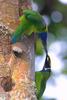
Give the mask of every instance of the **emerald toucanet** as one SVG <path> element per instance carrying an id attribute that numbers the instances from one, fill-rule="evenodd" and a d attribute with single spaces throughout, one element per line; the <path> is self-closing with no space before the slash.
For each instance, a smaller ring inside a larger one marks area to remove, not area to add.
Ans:
<path id="1" fill-rule="evenodd" d="M 29 36 L 34 32 L 38 37 L 36 40 L 35 44 L 36 43 L 35 45 L 36 49 L 37 50 L 35 50 L 37 54 L 43 54 L 43 45 L 41 40 L 42 40 L 43 37 L 44 43 L 45 45 L 46 37 L 45 26 L 43 18 L 38 12 L 30 10 L 24 10 L 23 13 L 23 15 L 19 18 L 20 22 L 17 28 L 16 27 L 16 31 L 12 34 L 12 43 L 14 43 L 20 40 L 22 36 L 23 38 L 24 35 Z M 39 33 L 41 35 L 41 31 L 43 34 L 42 35 L 44 35 L 44 39 L 43 36 L 40 38 Z"/>
<path id="2" fill-rule="evenodd" d="M 34 32 L 36 34 L 37 38 L 35 42 L 35 48 L 36 54 L 42 54 L 43 52 L 43 48 L 46 52 L 46 58 L 44 66 L 42 71 L 36 72 L 35 73 L 35 80 L 36 84 L 37 92 L 36 92 L 38 100 L 40 99 L 46 87 L 46 82 L 48 79 L 50 75 L 51 70 L 50 67 L 51 69 L 50 61 L 50 57 L 48 55 L 46 47 L 47 37 L 47 33 L 45 27 L 46 29 L 46 25 L 44 23 L 43 17 L 37 12 L 36 11 L 28 10 L 24 10 L 23 12 L 23 16 L 21 16 L 19 20 L 20 20 L 20 22 L 17 28 L 16 27 L 16 31 L 13 33 L 12 38 L 12 43 L 14 43 L 20 40 L 22 36 L 27 35 L 25 36 L 29 36 Z"/>
<path id="3" fill-rule="evenodd" d="M 37 91 L 36 90 L 37 99 L 39 100 L 43 94 L 46 88 L 46 83 L 49 77 L 50 77 L 51 71 L 51 63 L 50 58 L 47 54 L 46 57 L 45 63 L 43 69 L 43 70 L 36 72 L 35 73 L 35 79 Z"/>

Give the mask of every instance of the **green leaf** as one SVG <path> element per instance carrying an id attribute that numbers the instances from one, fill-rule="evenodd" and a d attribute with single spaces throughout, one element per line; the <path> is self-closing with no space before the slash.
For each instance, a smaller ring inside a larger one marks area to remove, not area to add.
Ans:
<path id="1" fill-rule="evenodd" d="M 36 55 L 42 55 L 44 51 L 42 41 L 39 39 L 37 39 L 35 45 L 35 49 Z"/>
<path id="2" fill-rule="evenodd" d="M 67 75 L 67 69 L 66 68 L 62 70 L 62 74 L 63 74 Z"/>
<path id="3" fill-rule="evenodd" d="M 65 60 L 67 60 L 67 55 L 62 58 Z"/>

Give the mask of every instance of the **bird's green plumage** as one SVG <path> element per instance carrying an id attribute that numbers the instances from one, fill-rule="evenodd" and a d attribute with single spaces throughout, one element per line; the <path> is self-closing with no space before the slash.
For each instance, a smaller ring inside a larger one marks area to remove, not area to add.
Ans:
<path id="1" fill-rule="evenodd" d="M 40 99 L 44 92 L 46 88 L 46 83 L 49 77 L 50 77 L 50 73 L 48 72 L 44 72 L 38 71 L 40 72 L 35 72 L 35 79 L 37 91 L 36 90 L 37 98 L 39 100 Z"/>
<path id="2" fill-rule="evenodd" d="M 42 17 L 38 12 L 30 10 L 24 10 L 24 14 L 29 21 L 35 26 L 36 30 L 36 32 L 40 32 L 45 31 L 45 24 L 43 22 L 43 18 Z"/>
<path id="3" fill-rule="evenodd" d="M 43 19 L 41 15 L 37 12 L 30 10 L 24 10 L 23 13 L 24 15 L 19 18 L 20 22 L 17 28 L 16 27 L 16 31 L 13 33 L 12 38 L 12 42 L 14 43 L 20 40 L 21 37 L 25 35 L 28 36 L 32 34 L 34 32 L 37 36 L 39 33 L 40 32 L 45 32 L 45 26 L 43 22 Z M 43 94 L 44 91 L 46 87 L 46 82 L 48 79 L 50 75 L 50 73 L 46 71 L 47 72 L 38 71 L 40 72 L 35 72 L 35 79 L 37 91 L 37 96 L 38 100 L 40 99 Z M 35 43 L 36 49 L 35 47 L 36 54 L 43 54 L 43 48 L 42 41 L 41 40 L 37 38 Z M 44 39 L 44 44 L 46 40 L 45 35 L 43 41 Z M 47 33 L 43 33 L 45 34 Z M 42 36 L 43 38 L 43 35 Z"/>
<path id="4" fill-rule="evenodd" d="M 24 10 L 23 12 L 27 19 L 31 21 L 33 24 L 38 23 L 42 24 L 42 17 L 38 12 L 30 10 Z"/>
<path id="5" fill-rule="evenodd" d="M 19 41 L 21 36 L 26 34 L 29 33 L 30 35 L 30 31 L 32 30 L 30 30 L 32 25 L 25 17 L 24 15 L 23 18 L 23 19 L 20 23 L 16 29 L 16 30 L 13 34 L 12 39 L 15 38 L 17 42 L 18 41 L 18 39 Z"/>
<path id="6" fill-rule="evenodd" d="M 22 35 L 31 35 L 32 33 L 33 32 L 40 33 L 38 32 L 45 31 L 45 25 L 43 23 L 43 19 L 41 15 L 37 12 L 30 10 L 24 10 L 23 15 L 24 13 L 24 15 L 20 17 L 20 23 L 16 29 L 15 33 L 14 31 L 12 38 L 13 37 L 12 39 L 16 39 L 14 40 L 18 41 Z"/>

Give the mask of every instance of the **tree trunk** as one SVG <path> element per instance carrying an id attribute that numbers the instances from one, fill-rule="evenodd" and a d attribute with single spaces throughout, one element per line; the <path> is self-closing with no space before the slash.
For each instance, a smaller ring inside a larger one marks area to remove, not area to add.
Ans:
<path id="1" fill-rule="evenodd" d="M 1 100 L 31 100 L 37 100 L 35 92 L 35 85 L 34 78 L 35 74 L 34 76 L 35 71 L 34 54 L 34 34 L 29 37 L 26 37 L 26 36 L 20 41 L 22 42 L 18 42 L 14 44 L 12 44 L 10 43 L 11 35 L 14 31 L 18 25 L 19 21 L 18 20 L 20 14 L 21 16 L 21 9 L 31 8 L 31 6 L 29 2 L 28 1 L 28 0 L 25 1 L 20 4 L 19 0 L 0 0 L 0 96 Z M 21 55 L 16 55 L 16 52 L 13 52 L 16 50 L 20 50 L 22 52 Z M 5 88 L 5 84 L 8 83 L 8 84 Z M 7 78 L 4 78 L 5 77 Z M 11 80 L 13 81 L 10 81 Z"/>

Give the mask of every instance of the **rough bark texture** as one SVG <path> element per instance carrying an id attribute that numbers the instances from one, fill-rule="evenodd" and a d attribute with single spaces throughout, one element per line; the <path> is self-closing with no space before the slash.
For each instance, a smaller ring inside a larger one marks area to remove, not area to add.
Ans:
<path id="1" fill-rule="evenodd" d="M 19 1 L 17 0 L 0 0 L 0 85 L 1 83 L 0 88 L 0 100 L 38 100 L 36 99 L 35 90 L 35 82 L 32 80 L 34 80 L 34 66 L 35 68 L 34 63 L 34 40 L 33 35 L 29 37 L 24 37 L 24 39 L 19 42 L 15 44 L 11 45 L 10 40 L 12 32 L 15 30 L 18 24 L 19 10 Z M 12 90 L 9 92 L 5 92 L 3 86 L 7 80 L 3 83 L 3 81 L 2 81 L 4 77 L 8 77 L 7 76 L 11 78 L 12 78 L 12 82 L 14 85 L 13 87 L 12 85 Z M 20 57 L 18 57 L 14 54 L 13 50 L 14 48 L 21 49 L 22 53 Z M 26 7 L 25 3 L 26 4 L 27 3 L 25 0 L 24 4 L 25 6 Z M 23 7 L 23 2 L 22 4 L 22 9 Z M 33 77 L 31 77 L 32 75 Z"/>
<path id="2" fill-rule="evenodd" d="M 18 9 L 18 0 L 0 0 L 0 22 L 2 22 L 8 26 L 13 29 L 16 28 L 16 27 L 17 23 L 16 25 L 18 18 L 19 14 Z"/>

